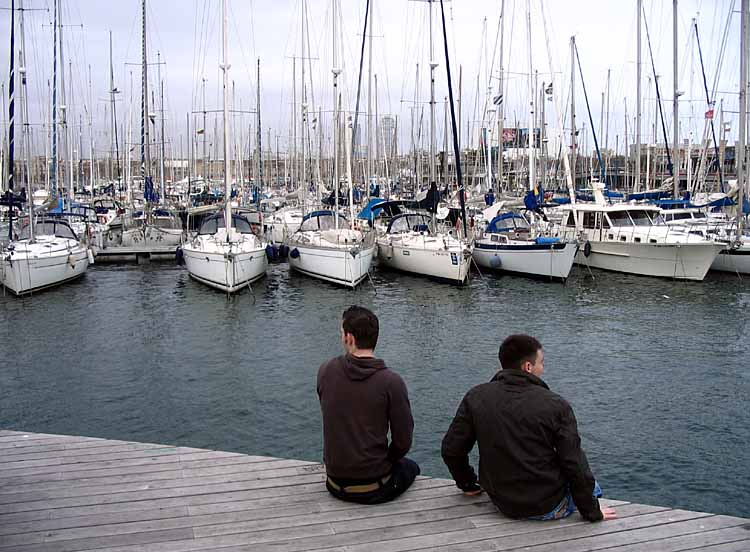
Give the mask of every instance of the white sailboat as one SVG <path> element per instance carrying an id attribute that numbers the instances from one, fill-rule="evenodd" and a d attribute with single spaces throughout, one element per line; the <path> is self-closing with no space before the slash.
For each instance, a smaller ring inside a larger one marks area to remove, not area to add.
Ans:
<path id="1" fill-rule="evenodd" d="M 289 249 L 289 262 L 292 269 L 309 276 L 354 289 L 368 276 L 375 250 L 375 244 L 371 232 L 365 233 L 354 228 L 353 195 L 351 173 L 350 124 L 347 124 L 347 134 L 344 138 L 346 154 L 346 181 L 349 192 L 349 208 L 350 212 L 348 220 L 339 213 L 339 175 L 338 168 L 339 122 L 338 77 L 342 70 L 338 66 L 337 37 L 336 24 L 338 9 L 338 3 L 334 0 L 333 33 L 333 66 L 334 130 L 333 134 L 335 202 L 333 211 L 316 211 L 306 214 L 299 229 L 291 235 L 287 241 Z"/>
<path id="2" fill-rule="evenodd" d="M 437 209 L 438 197 L 436 182 L 435 153 L 435 81 L 434 72 L 439 63 L 434 61 L 433 42 L 433 15 L 432 2 L 429 2 L 430 44 L 430 75 L 431 89 L 430 112 L 430 156 L 429 160 L 430 184 L 427 201 L 432 217 L 416 214 L 403 214 L 392 219 L 385 233 L 377 239 L 379 265 L 395 269 L 463 285 L 468 276 L 474 243 L 465 235 L 456 236 L 438 227 L 434 215 Z M 459 186 L 461 180 L 459 171 Z"/>
<path id="3" fill-rule="evenodd" d="M 492 219 L 485 230 L 477 236 L 472 256 L 479 267 L 522 275 L 535 276 L 564 281 L 569 276 L 578 248 L 577 241 L 565 241 L 558 238 L 541 236 L 532 237 L 532 229 L 527 219 L 518 213 L 508 212 L 500 214 Z"/>
<path id="4" fill-rule="evenodd" d="M 54 219 L 36 221 L 32 230 L 28 224 L 22 228 L 17 239 L 9 243 L 0 254 L 0 283 L 16 295 L 24 295 L 68 282 L 83 275 L 94 258 L 89 250 L 79 242 L 78 238 L 66 222 Z"/>
<path id="5" fill-rule="evenodd" d="M 265 276 L 268 263 L 266 256 L 266 244 L 252 232 L 249 222 L 239 215 L 232 213 L 229 151 L 229 126 L 228 122 L 229 102 L 228 73 L 229 69 L 227 39 L 228 28 L 227 13 L 227 0 L 222 1 L 222 43 L 223 59 L 221 67 L 223 74 L 223 103 L 225 208 L 222 213 L 218 213 L 204 221 L 196 237 L 182 247 L 182 255 L 187 269 L 191 277 L 207 285 L 228 293 L 236 292 Z"/>
<path id="6" fill-rule="evenodd" d="M 34 221 L 33 194 L 29 186 L 27 193 L 28 222 L 14 238 L 7 243 L 0 252 L 0 285 L 17 295 L 23 295 L 61 284 L 83 275 L 93 259 L 91 252 L 79 242 L 78 238 L 66 221 L 52 219 Z M 14 105 L 13 86 L 15 79 L 14 68 L 15 3 L 11 5 L 11 67 L 9 144 L 9 189 L 13 190 L 13 146 L 14 138 L 13 109 Z M 19 72 L 25 77 L 21 79 L 20 98 L 22 123 L 28 119 L 26 96 L 26 82 L 24 62 L 23 7 L 22 2 L 19 8 L 20 13 L 21 43 L 19 59 Z M 5 197 L 4 202 L 11 211 L 16 207 L 20 210 L 22 206 L 9 195 Z M 24 155 L 28 155 L 29 150 L 26 127 L 23 123 L 22 142 Z M 27 165 L 25 162 L 22 166 L 22 181 L 29 182 Z"/>

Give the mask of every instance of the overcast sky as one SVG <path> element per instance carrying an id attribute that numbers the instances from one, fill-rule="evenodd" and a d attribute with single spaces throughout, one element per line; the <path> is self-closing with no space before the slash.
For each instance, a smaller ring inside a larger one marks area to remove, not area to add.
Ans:
<path id="1" fill-rule="evenodd" d="M 505 0 L 504 47 L 506 126 L 525 125 L 528 118 L 529 45 L 526 12 L 530 5 L 532 64 L 540 82 L 549 82 L 553 73 L 555 94 L 562 106 L 569 103 L 570 37 L 575 34 L 595 126 L 598 132 L 602 97 L 610 70 L 610 117 L 608 143 L 623 150 L 626 96 L 630 126 L 635 115 L 636 67 L 636 0 L 544 0 L 544 15 L 539 0 Z M 112 31 L 115 86 L 120 90 L 117 105 L 120 128 L 126 126 L 132 78 L 134 139 L 138 139 L 141 71 L 139 65 L 141 53 L 141 9 L 139 0 L 61 0 L 69 109 L 75 122 L 93 112 L 97 149 L 108 148 L 109 31 Z M 273 143 L 278 134 L 283 151 L 289 134 L 292 106 L 292 57 L 301 57 L 302 0 L 230 0 L 230 78 L 235 84 L 235 110 L 254 109 L 256 60 L 260 57 L 263 141 L 270 127 Z M 201 85 L 206 78 L 206 109 L 220 109 L 220 0 L 148 0 L 148 61 L 155 63 L 160 52 L 168 131 L 176 153 L 186 133 L 186 113 L 202 109 Z M 370 0 L 374 8 L 373 71 L 378 77 L 378 113 L 398 115 L 402 150 L 408 147 L 413 105 L 423 110 L 423 146 L 428 148 L 429 94 L 429 3 L 413 0 Z M 678 34 L 682 130 L 683 137 L 701 134 L 706 103 L 695 40 L 691 32 L 691 19 L 697 18 L 709 88 L 713 87 L 725 25 L 734 5 L 718 88 L 726 111 L 736 111 L 739 76 L 739 0 L 679 0 Z M 458 87 L 459 66 L 462 72 L 462 140 L 467 142 L 467 123 L 481 117 L 487 90 L 488 66 L 494 61 L 491 85 L 495 96 L 498 85 L 500 0 L 455 0 L 445 4 L 454 87 Z M 46 122 L 50 119 L 52 60 L 52 0 L 24 0 L 25 14 L 28 87 L 32 123 Z M 332 0 L 308 0 L 309 44 L 306 77 L 309 109 L 332 110 Z M 345 109 L 354 109 L 365 0 L 341 0 L 340 46 L 343 54 L 341 82 Z M 672 1 L 643 0 L 663 98 L 672 99 Z M 447 89 L 439 2 L 433 5 L 435 47 L 438 149 L 442 149 L 443 102 Z M 655 105 L 651 63 L 643 29 L 643 137 L 651 136 Z M 590 128 L 580 80 L 576 74 L 577 123 Z M 254 115 L 236 115 L 235 128 L 247 141 Z M 4 89 L 7 96 L 9 38 L 0 45 Z M 150 66 L 149 82 L 158 99 L 157 65 Z M 10 10 L 0 12 L 2 29 L 10 30 Z M 546 102 L 550 123 L 554 124 L 553 102 Z M 361 110 L 367 109 L 367 88 L 362 91 Z M 671 103 L 663 105 L 671 129 Z M 213 135 L 214 121 L 209 115 L 208 134 Z M 35 142 L 42 143 L 41 131 L 35 129 Z M 736 125 L 731 124 L 730 140 L 736 138 Z M 10 0 L 2 0 L 2 7 L 10 8 Z M 552 69 L 548 62 L 548 46 L 552 56 Z M 297 88 L 301 84 L 297 59 Z M 415 87 L 419 62 L 419 90 Z M 93 89 L 89 94 L 89 66 Z"/>

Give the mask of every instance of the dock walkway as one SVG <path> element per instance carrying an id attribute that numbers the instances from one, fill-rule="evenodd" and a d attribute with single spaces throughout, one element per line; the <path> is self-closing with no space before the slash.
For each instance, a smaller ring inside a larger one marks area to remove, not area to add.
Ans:
<path id="1" fill-rule="evenodd" d="M 324 468 L 319 463 L 165 445 L 110 440 L 87 437 L 0 431 L 0 552 L 71 552 L 75 551 L 170 552 L 218 550 L 222 552 L 261 551 L 391 552 L 417 550 L 464 551 L 512 550 L 573 552 L 605 549 L 611 552 L 704 550 L 711 552 L 750 551 L 750 519 L 608 500 L 602 502 L 617 507 L 619 519 L 600 523 L 585 523 L 578 514 L 559 522 L 514 521 L 499 514 L 485 495 L 467 498 L 449 480 L 422 477 L 399 499 L 386 505 L 362 506 L 345 503 L 330 497 L 324 487 Z"/>

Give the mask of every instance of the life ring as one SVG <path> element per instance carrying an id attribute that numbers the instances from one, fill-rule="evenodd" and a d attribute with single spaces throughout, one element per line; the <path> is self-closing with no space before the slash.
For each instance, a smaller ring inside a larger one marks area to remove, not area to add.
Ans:
<path id="1" fill-rule="evenodd" d="M 584 245 L 583 252 L 585 257 L 588 258 L 591 254 L 592 249 L 590 241 L 587 240 Z"/>

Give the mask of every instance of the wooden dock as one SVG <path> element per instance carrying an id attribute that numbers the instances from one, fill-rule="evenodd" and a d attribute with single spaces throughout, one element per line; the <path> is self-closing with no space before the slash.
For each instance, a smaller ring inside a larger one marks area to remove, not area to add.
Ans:
<path id="1" fill-rule="evenodd" d="M 711 552 L 750 551 L 750 519 L 608 500 L 603 503 L 617 507 L 619 519 L 600 523 L 585 523 L 578 514 L 559 522 L 514 521 L 499 514 L 485 496 L 466 498 L 449 479 L 419 478 L 408 492 L 390 504 L 364 507 L 338 501 L 325 492 L 323 467 L 318 463 L 165 445 L 108 440 L 86 437 L 0 431 L 0 552 L 36 552 L 109 551 L 115 552 L 262 551 L 390 552 L 416 550 L 466 551 L 513 550 L 570 552 L 605 549 L 611 552 L 705 550 Z"/>
<path id="2" fill-rule="evenodd" d="M 177 246 L 126 247 L 118 247 L 114 246 L 105 248 L 94 248 L 95 258 L 96 262 L 136 262 L 141 263 L 153 260 L 174 260 L 176 257 Z"/>

